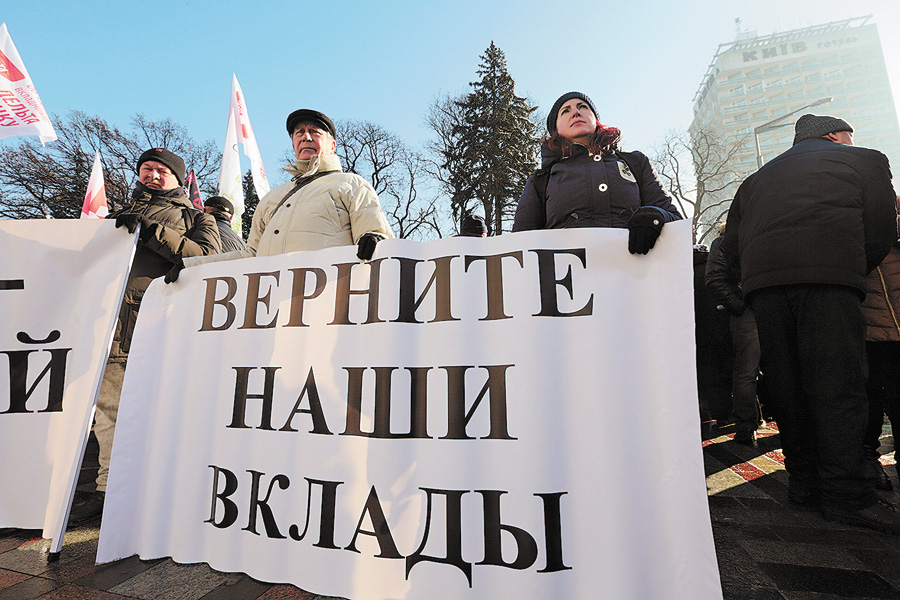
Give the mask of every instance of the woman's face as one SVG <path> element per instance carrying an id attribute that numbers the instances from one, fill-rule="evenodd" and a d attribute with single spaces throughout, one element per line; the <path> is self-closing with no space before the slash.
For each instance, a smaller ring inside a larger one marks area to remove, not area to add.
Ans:
<path id="1" fill-rule="evenodd" d="M 597 119 L 587 103 L 583 100 L 576 98 L 568 101 L 561 106 L 557 116 L 557 133 L 571 141 L 585 144 L 589 142 L 597 127 Z"/>

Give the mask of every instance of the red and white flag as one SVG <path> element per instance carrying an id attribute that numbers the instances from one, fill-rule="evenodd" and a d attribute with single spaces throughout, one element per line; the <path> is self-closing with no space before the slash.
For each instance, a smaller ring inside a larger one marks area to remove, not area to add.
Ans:
<path id="1" fill-rule="evenodd" d="M 102 219 L 106 217 L 109 213 L 106 196 L 105 185 L 99 153 L 97 151 L 82 209 L 81 218 L 91 218 Z"/>
<path id="2" fill-rule="evenodd" d="M 244 96 L 236 76 L 233 73 L 233 78 L 225 145 L 219 179 L 219 194 L 231 201 L 235 208 L 235 216 L 239 217 L 244 211 L 242 176 L 237 144 L 243 144 L 244 155 L 250 159 L 252 176 L 258 197 L 263 198 L 270 189 L 256 140 L 250 121 Z M 240 227 L 241 219 L 234 220 L 236 230 Z"/>
<path id="3" fill-rule="evenodd" d="M 0 27 L 0 138 L 19 135 L 39 135 L 42 144 L 56 140 L 57 136 L 29 75 L 8 33 L 6 25 L 4 22 Z"/>

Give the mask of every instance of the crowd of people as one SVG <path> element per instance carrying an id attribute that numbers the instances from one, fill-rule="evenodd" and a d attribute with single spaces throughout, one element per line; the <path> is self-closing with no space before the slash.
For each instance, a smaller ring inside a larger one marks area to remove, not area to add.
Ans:
<path id="1" fill-rule="evenodd" d="M 711 295 L 722 310 L 718 318 L 729 329 L 733 360 L 730 391 L 736 442 L 753 445 L 764 412 L 778 424 L 789 480 L 788 499 L 820 510 L 825 518 L 900 534 L 900 514 L 874 491 L 891 485 L 877 458 L 884 413 L 894 422 L 900 412 L 900 249 L 898 245 L 898 205 L 886 156 L 875 150 L 853 146 L 853 128 L 840 118 L 806 114 L 797 121 L 793 146 L 748 177 L 737 191 L 721 235 L 695 268 L 695 287 Z M 95 518 L 102 509 L 118 402 L 134 324 L 143 294 L 153 277 L 175 281 L 183 268 L 210 261 L 355 245 L 359 260 L 371 260 L 378 242 L 394 236 L 371 184 L 358 175 L 343 172 L 336 152 L 336 130 L 330 118 L 318 111 L 303 108 L 288 115 L 286 125 L 296 160 L 284 169 L 293 177 L 260 200 L 245 244 L 231 229 L 234 207 L 227 198 L 211 196 L 204 212 L 194 209 L 183 191 L 185 163 L 170 150 L 148 149 L 137 162 L 138 178 L 132 203 L 108 216 L 140 237 L 98 402 L 95 431 L 101 449 L 96 492 L 72 508 L 71 525 Z M 600 123 L 596 106 L 585 93 L 571 92 L 559 96 L 547 116 L 547 133 L 541 145 L 542 165 L 527 181 L 515 214 L 512 231 L 606 226 L 628 229 L 628 252 L 644 255 L 652 250 L 665 224 L 682 218 L 645 154 L 620 149 L 621 130 Z M 485 237 L 491 230 L 479 215 L 461 214 L 459 235 Z M 701 413 L 707 396 L 703 380 L 710 370 L 699 363 Z M 758 402 L 763 386 L 766 390 L 765 412 Z M 698 348 L 709 341 L 698 327 Z M 701 313 L 698 302 L 697 324 L 713 316 Z M 761 371 L 766 385 L 756 386 Z"/>

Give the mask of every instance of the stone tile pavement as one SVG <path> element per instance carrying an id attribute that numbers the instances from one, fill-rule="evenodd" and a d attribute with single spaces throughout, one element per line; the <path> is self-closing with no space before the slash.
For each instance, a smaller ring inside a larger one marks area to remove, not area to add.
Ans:
<path id="1" fill-rule="evenodd" d="M 762 428 L 757 448 L 752 448 L 734 443 L 729 428 L 711 428 L 704 437 L 704 453 L 711 519 L 725 600 L 829 600 L 841 598 L 857 600 L 900 599 L 900 537 L 825 521 L 816 510 L 798 507 L 787 502 L 787 476 L 784 470 L 777 428 L 767 425 Z M 893 455 L 894 439 L 887 424 L 881 442 L 882 462 L 896 489 L 900 489 Z M 900 506 L 900 497 L 894 492 L 885 492 L 883 497 Z"/>
<path id="2" fill-rule="evenodd" d="M 900 538 L 825 521 L 817 512 L 794 507 L 786 501 L 787 481 L 775 426 L 764 426 L 756 449 L 736 444 L 728 427 L 706 426 L 703 443 L 711 519 L 725 600 L 865 600 L 900 599 Z M 0 531 L 0 600 L 118 600 L 311 600 L 324 598 L 289 585 L 274 585 L 254 580 L 247 575 L 216 572 L 204 564 L 180 565 L 166 559 L 143 561 L 135 557 L 100 566 L 94 564 L 99 532 L 99 522 L 69 531 L 59 562 L 47 564 L 48 541 L 40 539 L 40 531 Z M 882 441 L 883 461 L 896 489 L 900 489 L 893 457 L 893 438 L 888 426 Z M 95 446 L 89 446 L 83 480 L 91 481 Z M 900 496 L 890 493 L 890 499 L 900 504 Z"/>

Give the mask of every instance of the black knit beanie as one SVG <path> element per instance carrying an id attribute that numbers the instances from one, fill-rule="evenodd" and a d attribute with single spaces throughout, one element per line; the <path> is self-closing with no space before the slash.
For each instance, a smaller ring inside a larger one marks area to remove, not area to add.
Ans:
<path id="1" fill-rule="evenodd" d="M 580 99 L 586 102 L 590 107 L 595 117 L 599 119 L 598 113 L 592 101 L 587 95 L 580 92 L 572 91 L 560 96 L 553 105 L 547 117 L 547 124 L 548 132 L 552 134 L 556 131 L 556 126 L 558 113 L 563 104 L 572 99 Z"/>
<path id="2" fill-rule="evenodd" d="M 216 195 L 210 197 L 204 202 L 204 206 L 218 208 L 220 211 L 232 216 L 234 215 L 234 206 L 232 202 L 225 197 Z"/>
<path id="3" fill-rule="evenodd" d="M 462 217 L 459 236 L 480 237 L 488 235 L 488 228 L 483 218 L 478 215 L 467 214 Z"/>
<path id="4" fill-rule="evenodd" d="M 840 118 L 829 116 L 820 116 L 812 114 L 805 114 L 798 119 L 795 125 L 795 136 L 793 142 L 794 145 L 804 140 L 821 137 L 831 133 L 847 131 L 852 133 L 853 129 L 847 122 Z"/>
<path id="5" fill-rule="evenodd" d="M 166 149 L 160 148 L 153 148 L 144 152 L 140 157 L 137 163 L 137 169 L 140 170 L 141 165 L 145 162 L 152 160 L 161 163 L 170 169 L 176 177 L 180 185 L 184 185 L 185 175 L 186 171 L 184 162 L 181 157 Z"/>

